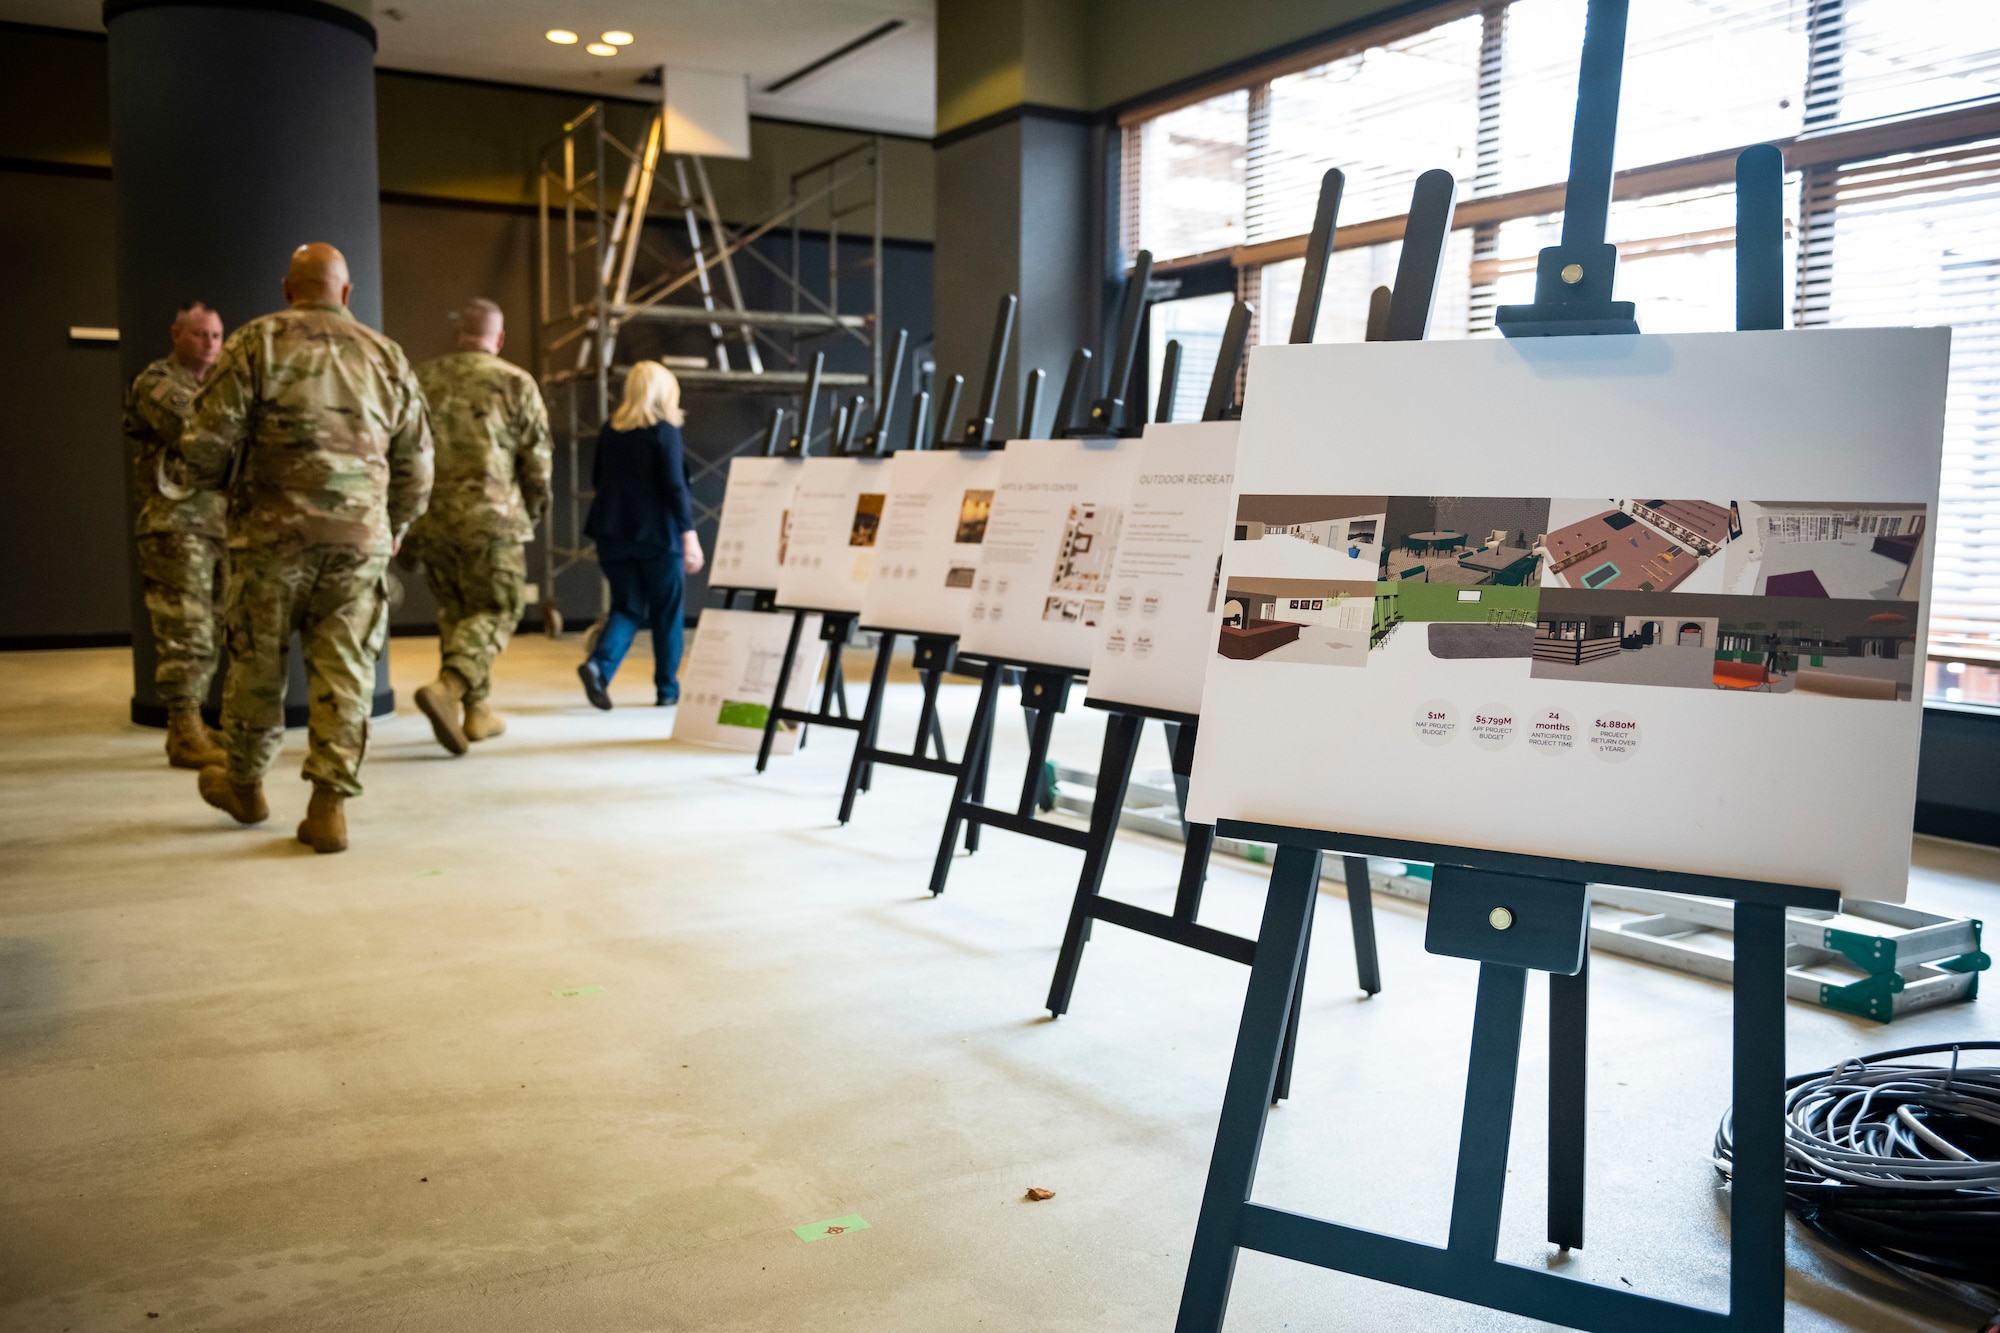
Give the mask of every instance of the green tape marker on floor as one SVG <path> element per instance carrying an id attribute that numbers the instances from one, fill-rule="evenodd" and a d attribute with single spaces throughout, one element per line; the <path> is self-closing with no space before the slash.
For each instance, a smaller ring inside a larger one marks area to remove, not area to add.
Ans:
<path id="1" fill-rule="evenodd" d="M 601 994 L 605 992 L 605 987 L 601 985 L 588 986 L 555 990 L 550 993 L 555 996 L 561 998 L 576 998 Z"/>
<path id="2" fill-rule="evenodd" d="M 844 1217 L 793 1227 L 793 1231 L 802 1241 L 812 1242 L 860 1230 L 870 1229 L 869 1224 L 856 1213 Z"/>

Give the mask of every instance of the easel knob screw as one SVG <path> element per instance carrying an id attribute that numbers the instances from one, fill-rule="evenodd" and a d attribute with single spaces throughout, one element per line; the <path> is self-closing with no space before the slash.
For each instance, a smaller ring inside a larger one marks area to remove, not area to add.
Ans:
<path id="1" fill-rule="evenodd" d="M 1560 272 L 1560 277 L 1565 284 L 1573 285 L 1581 281 L 1583 276 L 1583 269 L 1580 264 L 1572 263 L 1565 266 Z"/>
<path id="2" fill-rule="evenodd" d="M 1510 909 L 1503 907 L 1494 907 L 1488 914 L 1488 922 L 1494 929 L 1503 931 L 1511 928 L 1514 922 L 1514 916 Z"/>

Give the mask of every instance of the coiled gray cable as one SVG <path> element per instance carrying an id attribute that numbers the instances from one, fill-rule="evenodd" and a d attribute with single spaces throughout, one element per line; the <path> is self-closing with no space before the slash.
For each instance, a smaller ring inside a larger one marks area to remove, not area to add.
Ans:
<path id="1" fill-rule="evenodd" d="M 2000 1041 L 1973 1041 L 1908 1047 L 1842 1062 L 1831 1068 L 1791 1077 L 1786 1084 L 1786 1182 L 1789 1209 L 1815 1231 L 1903 1273 L 1940 1279 L 1963 1298 L 2000 1301 L 2000 1066 L 1964 1064 L 1966 1052 L 2000 1050 Z M 1715 1154 L 1718 1169 L 1728 1175 L 1732 1161 L 1732 1120 L 1726 1113 L 1716 1133 Z M 1944 1063 L 1911 1063 L 1921 1056 L 1944 1057 Z"/>

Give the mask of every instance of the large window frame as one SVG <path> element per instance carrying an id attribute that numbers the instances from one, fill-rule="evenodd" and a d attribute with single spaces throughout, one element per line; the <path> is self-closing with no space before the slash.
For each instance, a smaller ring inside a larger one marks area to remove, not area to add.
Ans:
<path id="1" fill-rule="evenodd" d="M 1116 234 L 1124 257 L 1136 253 L 1146 235 L 1147 128 L 1226 96 L 1243 107 L 1244 239 L 1191 253 L 1154 252 L 1154 272 L 1162 279 L 1233 271 L 1239 296 L 1258 304 L 1267 334 L 1283 326 L 1290 314 L 1263 309 L 1267 270 L 1303 258 L 1306 234 L 1251 238 L 1246 232 L 1263 190 L 1258 149 L 1275 81 L 1359 56 L 1388 51 L 1451 25 L 1476 20 L 1482 37 L 1474 78 L 1479 121 L 1475 160 L 1457 166 L 1460 194 L 1453 225 L 1457 263 L 1471 257 L 1468 273 L 1446 279 L 1465 285 L 1449 316 L 1465 323 L 1447 336 L 1493 336 L 1492 307 L 1510 297 L 1495 290 L 1508 277 L 1520 281 L 1521 256 L 1501 250 L 1503 233 L 1515 249 L 1524 233 L 1559 222 L 1567 186 L 1561 179 L 1502 190 L 1498 144 L 1509 10 L 1535 0 L 1449 0 L 1216 82 L 1128 109 L 1119 115 Z M 1864 9 L 1869 0 L 1798 0 L 1794 8 L 1802 46 L 1800 132 L 1766 140 L 1783 153 L 1790 197 L 1787 238 L 1794 290 L 1787 323 L 1800 328 L 1832 322 L 1826 290 L 1842 183 L 1865 177 L 1871 164 L 1911 163 L 1910 178 L 1920 180 L 1926 154 L 1990 146 L 2000 161 L 2000 94 L 1856 123 L 1839 121 L 1843 47 L 1851 14 Z M 1707 200 L 1703 225 L 1621 248 L 1629 266 L 1665 248 L 1686 254 L 1732 250 L 1735 158 L 1747 142 L 1697 154 L 1630 166 L 1614 174 L 1613 206 Z M 1931 643 L 1933 702 L 2000 703 L 2000 605 L 1972 618 L 1936 615 Z M 1336 254 L 1400 242 L 1408 216 L 1399 212 L 1353 218 L 1336 229 Z M 1974 533 L 1976 553 L 1990 560 L 2000 553 L 2000 522 L 1990 521 Z M 1979 575 L 1980 592 L 2000 601 L 2000 591 Z M 1282 302 L 1291 291 L 1274 281 L 1267 295 Z"/>

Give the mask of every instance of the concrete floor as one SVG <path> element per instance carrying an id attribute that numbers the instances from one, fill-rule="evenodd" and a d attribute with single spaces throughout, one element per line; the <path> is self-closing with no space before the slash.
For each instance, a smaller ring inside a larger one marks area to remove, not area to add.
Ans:
<path id="1" fill-rule="evenodd" d="M 316 858 L 289 838 L 305 800 L 294 737 L 265 828 L 241 831 L 197 802 L 192 776 L 165 768 L 158 735 L 124 723 L 130 668 L 119 651 L 0 656 L 0 1329 L 568 1330 L 1161 1329 L 1172 1322 L 1247 972 L 1235 965 L 1100 927 L 1069 1016 L 1050 1023 L 1041 1007 L 1075 874 L 1076 853 L 996 833 L 935 901 L 923 892 L 946 789 L 940 778 L 886 771 L 847 829 L 832 821 L 848 740 L 828 734 L 758 778 L 745 755 L 674 746 L 665 709 L 588 710 L 571 675 L 577 644 L 523 639 L 505 660 L 498 695 L 514 729 L 462 761 L 447 758 L 409 707 L 377 727 L 347 855 Z M 1371 1001 L 1354 991 L 1344 906 L 1329 892 L 1320 916 L 1293 1100 L 1271 1119 L 1259 1198 L 1437 1242 L 1443 1238 L 1475 967 L 1423 954 L 1421 911 L 1391 900 L 1378 909 L 1386 991 Z M 1601 955 L 1595 960 L 1589 1246 L 1565 1267 L 1594 1281 L 1720 1305 L 1727 1263 L 1709 1139 L 1727 1098 L 1727 988 Z M 1237 1277 L 1231 1328 L 1493 1330 L 1539 1325 L 1249 1254 Z M 1969 1316 L 1847 1274 L 1794 1234 L 1789 1329 L 1964 1330 Z M 1794 1069 L 1901 1044 L 2000 1033 L 1992 998 L 1881 1027 L 1794 1005 L 1788 1020 Z M 1539 1238 L 1544 1025 L 1532 994 L 1503 1257 L 1559 1264 Z M 1920 841 L 1911 900 L 1919 906 L 2000 918 L 2000 855 Z M 1113 856 L 1109 887 L 1143 904 L 1166 902 L 1178 853 L 1135 835 Z M 1263 882 L 1254 866 L 1219 860 L 1205 919 L 1254 933 Z M 1092 763 L 1099 717 L 1080 707 L 1062 721 L 1059 757 Z M 432 644 L 396 641 L 399 699 L 430 675 Z M 790 1228 L 855 1212 L 870 1227 L 807 1245 Z M 622 703 L 651 698 L 643 658 L 614 687 Z M 914 715 L 914 687 L 900 686 L 891 717 L 900 734 Z M 962 728 L 971 689 L 947 690 L 947 721 Z M 1025 747 L 1009 715 L 998 769 Z"/>

